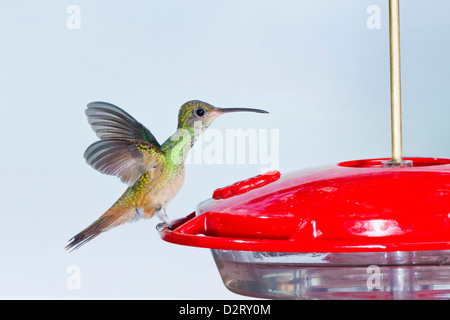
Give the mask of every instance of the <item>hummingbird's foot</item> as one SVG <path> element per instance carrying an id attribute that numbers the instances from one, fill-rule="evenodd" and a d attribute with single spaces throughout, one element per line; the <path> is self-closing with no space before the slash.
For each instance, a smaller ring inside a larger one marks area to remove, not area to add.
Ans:
<path id="1" fill-rule="evenodd" d="M 157 216 L 167 225 L 169 229 L 172 229 L 172 225 L 168 216 L 165 210 L 166 209 L 161 208 L 161 209 L 157 211 Z"/>

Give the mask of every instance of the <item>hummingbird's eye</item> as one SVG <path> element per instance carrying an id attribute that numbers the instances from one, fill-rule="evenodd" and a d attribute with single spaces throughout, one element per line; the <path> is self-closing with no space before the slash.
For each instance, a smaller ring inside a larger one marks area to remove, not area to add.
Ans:
<path id="1" fill-rule="evenodd" d="M 195 112 L 196 115 L 200 117 L 203 117 L 205 113 L 205 110 L 201 108 L 198 108 Z"/>

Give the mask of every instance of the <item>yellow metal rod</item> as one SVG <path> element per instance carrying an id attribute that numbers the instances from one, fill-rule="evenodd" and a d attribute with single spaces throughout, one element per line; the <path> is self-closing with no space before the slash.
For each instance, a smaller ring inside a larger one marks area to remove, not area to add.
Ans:
<path id="1" fill-rule="evenodd" d="M 392 143 L 392 162 L 398 163 L 402 163 L 402 133 L 401 110 L 401 83 L 400 60 L 400 38 L 399 15 L 399 0 L 389 0 L 390 49 L 390 71 L 391 93 L 391 121 Z"/>

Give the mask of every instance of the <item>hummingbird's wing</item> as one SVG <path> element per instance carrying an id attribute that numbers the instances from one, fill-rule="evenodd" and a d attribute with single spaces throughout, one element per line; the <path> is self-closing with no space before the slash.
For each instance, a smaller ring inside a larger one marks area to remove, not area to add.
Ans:
<path id="1" fill-rule="evenodd" d="M 133 185 L 141 176 L 146 171 L 152 172 L 152 177 L 159 176 L 164 166 L 164 155 L 160 148 L 141 140 L 109 139 L 98 141 L 90 145 L 87 149 L 84 154 L 87 163 L 95 169 L 102 173 L 119 177 L 121 181 L 129 185 Z"/>
<path id="2" fill-rule="evenodd" d="M 92 102 L 87 105 L 86 113 L 89 123 L 96 134 L 101 140 L 114 139 L 135 139 L 147 142 L 157 147 L 161 147 L 157 140 L 147 128 L 122 109 L 112 104 L 104 102 Z"/>
<path id="3" fill-rule="evenodd" d="M 85 152 L 84 156 L 88 164 L 102 173 L 119 177 L 125 183 L 131 185 L 135 183 L 145 171 L 153 171 L 152 177 L 159 174 L 156 171 L 162 170 L 164 159 L 164 155 L 158 142 L 148 129 L 123 110 L 115 105 L 104 102 L 93 102 L 88 104 L 86 111 L 87 118 L 89 123 L 96 134 L 101 140 L 96 142 L 89 146 Z"/>

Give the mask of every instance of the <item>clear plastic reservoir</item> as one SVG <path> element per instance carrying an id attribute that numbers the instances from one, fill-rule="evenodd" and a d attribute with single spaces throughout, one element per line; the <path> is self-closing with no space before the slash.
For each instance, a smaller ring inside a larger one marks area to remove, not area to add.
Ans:
<path id="1" fill-rule="evenodd" d="M 352 253 L 289 253 L 242 251 L 212 249 L 213 256 L 225 285 L 230 290 L 239 294 L 263 298 L 276 299 L 377 299 L 383 300 L 396 299 L 450 299 L 450 250 L 432 251 L 374 252 Z"/>

